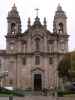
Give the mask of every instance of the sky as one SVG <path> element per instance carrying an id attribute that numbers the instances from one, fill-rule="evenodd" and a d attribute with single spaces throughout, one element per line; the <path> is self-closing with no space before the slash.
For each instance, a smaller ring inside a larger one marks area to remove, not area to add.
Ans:
<path id="1" fill-rule="evenodd" d="M 1 1 L 0 4 L 0 49 L 5 49 L 6 47 L 6 41 L 5 36 L 7 33 L 7 19 L 8 13 L 11 9 L 12 5 L 13 7 L 14 2 L 15 2 L 17 9 L 21 18 L 22 32 L 24 32 L 26 30 L 27 26 L 28 17 L 32 18 L 31 19 L 31 23 L 33 23 L 33 20 L 34 22 L 36 16 L 36 12 L 35 9 L 37 8 L 41 9 L 39 11 L 39 14 L 38 15 L 41 21 L 42 24 L 43 22 L 44 17 L 46 17 L 47 22 L 48 30 L 52 32 L 53 30 L 53 21 L 55 13 L 56 10 L 59 3 L 60 3 L 60 6 L 61 4 L 63 10 L 66 12 L 67 18 L 67 31 L 68 35 L 70 35 L 68 44 L 69 46 L 69 51 L 75 50 L 75 26 L 74 28 L 75 24 L 75 0 L 0 0 Z"/>

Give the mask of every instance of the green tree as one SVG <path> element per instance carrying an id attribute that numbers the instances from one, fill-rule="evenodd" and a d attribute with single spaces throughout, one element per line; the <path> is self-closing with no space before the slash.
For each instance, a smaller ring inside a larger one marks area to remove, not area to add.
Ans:
<path id="1" fill-rule="evenodd" d="M 59 62 L 58 67 L 58 74 L 60 78 L 66 79 L 72 81 L 70 80 L 75 80 L 72 78 L 75 78 L 75 52 L 68 52 L 70 53 L 66 53 L 61 61 Z"/>

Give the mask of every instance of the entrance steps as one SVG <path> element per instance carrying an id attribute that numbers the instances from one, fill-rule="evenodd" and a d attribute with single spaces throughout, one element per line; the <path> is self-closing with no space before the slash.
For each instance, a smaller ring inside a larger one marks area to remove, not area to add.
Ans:
<path id="1" fill-rule="evenodd" d="M 40 91 L 34 91 L 33 90 L 32 95 L 37 96 L 43 95 L 42 94 L 42 92 Z"/>
<path id="2" fill-rule="evenodd" d="M 18 97 L 16 97 L 15 100 L 63 100 L 61 99 L 56 99 L 56 97 L 46 96 L 26 96 L 22 98 Z"/>

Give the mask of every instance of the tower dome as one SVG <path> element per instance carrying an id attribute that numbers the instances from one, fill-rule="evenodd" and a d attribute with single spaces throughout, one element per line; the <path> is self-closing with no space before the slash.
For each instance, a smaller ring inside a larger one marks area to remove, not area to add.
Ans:
<path id="1" fill-rule="evenodd" d="M 62 6 L 61 8 L 60 4 L 58 4 L 57 9 L 57 11 L 62 11 Z"/>
<path id="2" fill-rule="evenodd" d="M 10 12 L 8 12 L 8 17 L 19 17 L 19 14 L 15 5 L 16 4 L 14 4 Z"/>
<path id="3" fill-rule="evenodd" d="M 61 6 L 59 5 L 61 4 L 58 4 L 57 9 L 55 13 L 55 17 L 66 17 L 66 15 L 64 11 L 63 11 Z"/>
<path id="4" fill-rule="evenodd" d="M 36 25 L 40 26 L 41 25 L 40 18 L 39 19 L 37 15 L 34 22 L 34 25 L 38 26 Z"/>

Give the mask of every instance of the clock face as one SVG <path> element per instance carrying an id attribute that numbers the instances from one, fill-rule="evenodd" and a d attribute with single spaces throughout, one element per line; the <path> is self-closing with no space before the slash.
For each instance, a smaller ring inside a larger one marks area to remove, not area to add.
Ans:
<path id="1" fill-rule="evenodd" d="M 14 48 L 14 44 L 11 44 L 10 47 L 11 50 L 15 49 Z"/>

